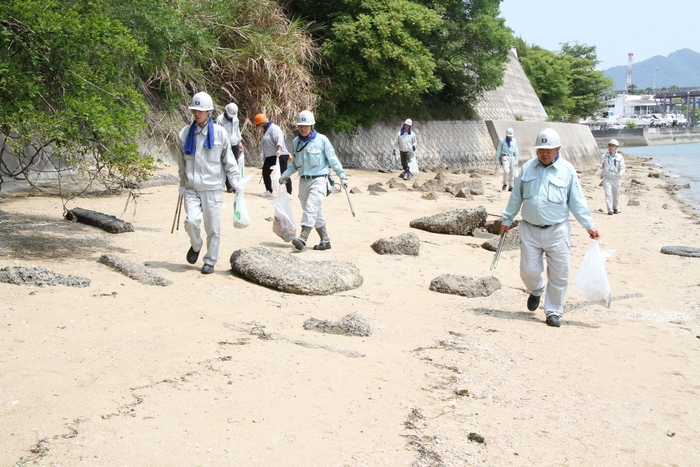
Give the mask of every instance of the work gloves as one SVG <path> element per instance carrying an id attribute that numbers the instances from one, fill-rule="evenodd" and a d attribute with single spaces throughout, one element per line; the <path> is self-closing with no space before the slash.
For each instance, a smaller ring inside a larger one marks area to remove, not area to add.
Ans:
<path id="1" fill-rule="evenodd" d="M 416 145 L 412 146 L 412 149 L 415 153 L 416 149 L 416 146 L 414 146 Z"/>
<path id="2" fill-rule="evenodd" d="M 286 184 L 286 183 L 289 179 L 289 177 L 284 175 L 281 175 L 279 179 L 279 184 L 282 185 Z"/>
<path id="3" fill-rule="evenodd" d="M 348 180 L 347 178 L 343 178 L 341 179 L 341 183 L 343 187 L 343 188 L 347 188 L 349 184 Z"/>
<path id="4" fill-rule="evenodd" d="M 396 149 L 394 148 L 392 152 L 392 156 L 394 156 L 395 158 L 396 154 Z"/>

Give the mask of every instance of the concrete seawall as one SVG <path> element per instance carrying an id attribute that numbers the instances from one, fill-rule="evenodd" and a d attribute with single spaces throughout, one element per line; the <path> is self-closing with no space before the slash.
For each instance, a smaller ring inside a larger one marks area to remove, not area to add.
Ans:
<path id="1" fill-rule="evenodd" d="M 692 127 L 690 128 L 642 128 L 614 130 L 612 129 L 591 131 L 600 149 L 606 147 L 610 139 L 617 139 L 621 147 L 665 145 L 670 144 L 679 144 L 700 142 L 700 127 Z"/>
<path id="2" fill-rule="evenodd" d="M 554 129 L 560 134 L 562 141 L 562 156 L 578 168 L 592 167 L 599 162 L 600 153 L 596 141 L 588 127 L 580 125 L 546 122 L 500 121 L 450 121 L 428 122 L 414 121 L 414 127 L 418 141 L 418 149 L 416 155 L 419 167 L 431 169 L 438 167 L 445 167 L 451 170 L 458 170 L 478 168 L 492 170 L 495 165 L 495 152 L 499 141 L 504 137 L 507 128 L 513 128 L 520 152 L 520 164 L 535 156 L 534 144 L 537 134 L 543 129 L 549 127 Z M 368 129 L 361 129 L 357 135 L 334 134 L 329 137 L 343 166 L 352 168 L 379 169 L 400 169 L 400 164 L 391 154 L 401 123 L 391 124 L 377 124 Z"/>

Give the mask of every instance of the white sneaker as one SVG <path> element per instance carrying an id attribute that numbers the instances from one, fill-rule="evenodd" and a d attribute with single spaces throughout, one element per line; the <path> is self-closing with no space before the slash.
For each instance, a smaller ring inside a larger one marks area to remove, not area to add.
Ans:
<path id="1" fill-rule="evenodd" d="M 269 199 L 272 198 L 273 198 L 273 193 L 269 191 L 266 191 L 262 193 L 258 196 Z"/>

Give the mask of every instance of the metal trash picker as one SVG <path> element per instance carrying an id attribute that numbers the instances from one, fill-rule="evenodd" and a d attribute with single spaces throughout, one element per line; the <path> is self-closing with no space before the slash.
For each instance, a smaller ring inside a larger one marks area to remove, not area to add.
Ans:
<path id="1" fill-rule="evenodd" d="M 504 232 L 500 239 L 498 247 L 491 265 L 490 270 L 493 271 L 496 269 L 498 262 L 500 256 L 502 251 L 505 239 L 507 232 Z"/>
<path id="2" fill-rule="evenodd" d="M 354 217 L 356 216 L 355 213 L 349 194 L 348 190 L 346 186 L 343 186 L 344 190 L 345 190 L 348 202 L 353 216 Z"/>
<path id="3" fill-rule="evenodd" d="M 174 233 L 175 227 L 177 224 L 177 229 L 179 232 L 180 215 L 181 213 L 184 196 L 185 195 L 179 195 L 178 197 L 178 201 L 176 205 L 176 209 L 171 230 L 171 234 Z"/>

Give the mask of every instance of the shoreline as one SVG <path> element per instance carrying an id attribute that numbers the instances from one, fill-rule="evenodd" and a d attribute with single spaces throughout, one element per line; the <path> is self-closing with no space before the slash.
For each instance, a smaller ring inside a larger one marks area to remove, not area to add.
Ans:
<path id="1" fill-rule="evenodd" d="M 667 177 L 647 177 L 655 168 L 649 159 L 625 154 L 629 176 L 623 179 L 620 216 L 604 214 L 604 195 L 593 168 L 579 172 L 587 201 L 601 234 L 600 249 L 616 251 L 605 263 L 613 294 L 611 309 L 586 302 L 572 286 L 590 240 L 582 227 L 572 220 L 572 255 L 566 313 L 559 328 L 546 327 L 542 309 L 529 313 L 519 271 L 519 250 L 503 251 L 496 271 L 489 271 L 494 253 L 481 248 L 484 238 L 437 234 L 408 227 L 412 219 L 457 209 L 484 206 L 488 212 L 501 214 L 509 195 L 493 175 L 441 172 L 447 181 L 481 180 L 485 193 L 468 200 L 437 192 L 435 201 L 422 198 L 424 193 L 388 183 L 399 174 L 348 169 L 350 184 L 362 192 L 350 195 L 357 217 L 352 217 L 344 193 L 328 196 L 323 205 L 333 250 L 295 252 L 271 232 L 272 204 L 267 200 L 246 192 L 252 223 L 246 230 L 232 228 L 232 196 L 224 193 L 221 254 L 214 274 L 205 276 L 184 260 L 189 243 L 182 229 L 170 235 L 176 186 L 149 186 L 124 213 L 124 196 L 84 196 L 69 205 L 111 214 L 135 225 L 134 233 L 116 235 L 62 220 L 61 199 L 15 193 L 0 197 L 0 266 L 34 266 L 91 279 L 89 288 L 17 286 L 0 282 L 2 329 L 0 344 L 0 437 L 5 440 L 0 465 L 75 466 L 247 465 L 358 467 L 364 465 L 450 466 L 603 465 L 693 465 L 700 456 L 700 410 L 695 402 L 700 394 L 700 288 L 696 274 L 700 259 L 660 254 L 663 245 L 699 246 L 698 215 L 667 189 Z M 365 279 L 360 288 L 328 296 L 305 296 L 276 292 L 231 275 L 227 259 L 236 249 L 260 246 L 295 255 L 306 261 L 347 261 L 357 266 Z M 502 287 L 488 297 L 468 298 L 429 291 L 430 281 L 443 273 L 498 278 Z M 105 252 L 148 266 L 174 282 L 172 286 L 149 288 L 96 262 Z M 303 323 L 309 318 L 336 321 L 355 311 L 371 324 L 372 336 L 350 337 L 303 330 Z M 420 256 L 378 255 L 369 247 L 375 240 L 414 231 L 420 237 Z M 382 182 L 387 192 L 370 196 L 366 186 Z M 419 184 L 435 179 L 437 171 L 417 174 Z M 301 212 L 297 198 L 291 202 L 297 219 Z M 256 181 L 261 169 L 246 168 Z"/>

